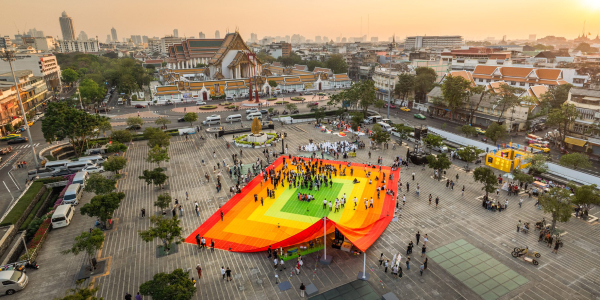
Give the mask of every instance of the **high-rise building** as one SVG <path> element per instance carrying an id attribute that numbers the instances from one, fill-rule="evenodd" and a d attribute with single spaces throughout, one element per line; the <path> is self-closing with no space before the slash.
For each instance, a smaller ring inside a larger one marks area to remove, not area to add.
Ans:
<path id="1" fill-rule="evenodd" d="M 8 36 L 3 36 L 5 37 L 0 37 L 0 49 L 7 48 L 12 46 L 11 38 Z"/>
<path id="2" fill-rule="evenodd" d="M 339 43 L 340 43 L 341 39 L 341 37 L 336 37 L 336 42 Z"/>
<path id="3" fill-rule="evenodd" d="M 464 43 L 462 36 L 410 36 L 406 38 L 404 44 L 404 48 L 410 50 L 417 50 L 422 48 L 435 47 L 457 47 L 463 45 Z"/>
<path id="4" fill-rule="evenodd" d="M 250 40 L 253 44 L 254 43 L 258 41 L 257 34 L 255 33 L 251 33 L 251 37 Z"/>
<path id="5" fill-rule="evenodd" d="M 371 42 L 373 43 L 377 43 L 378 41 L 378 37 L 371 37 Z"/>
<path id="6" fill-rule="evenodd" d="M 347 38 L 345 37 L 343 37 L 341 42 L 344 43 L 346 43 L 347 42 Z"/>
<path id="7" fill-rule="evenodd" d="M 116 29 L 114 27 L 111 29 L 111 33 L 112 41 L 117 42 L 118 42 L 118 38 Z"/>
<path id="8" fill-rule="evenodd" d="M 36 30 L 36 28 L 35 28 L 28 30 L 27 34 L 32 37 L 44 37 L 44 33 L 45 32 Z"/>
<path id="9" fill-rule="evenodd" d="M 179 38 L 178 29 L 174 29 L 173 32 L 173 36 L 177 38 L 178 36 Z"/>
<path id="10" fill-rule="evenodd" d="M 220 39 L 220 34 L 219 30 L 216 30 L 215 33 L 215 39 Z"/>
<path id="11" fill-rule="evenodd" d="M 328 43 L 329 42 L 329 38 L 327 36 L 323 36 L 323 41 L 324 43 Z"/>
<path id="12" fill-rule="evenodd" d="M 106 43 L 108 44 L 112 42 L 112 38 L 110 34 L 108 36 L 107 34 Z"/>
<path id="13" fill-rule="evenodd" d="M 63 11 L 61 16 L 59 19 L 59 21 L 63 38 L 63 40 L 67 41 L 71 40 L 75 40 L 75 33 L 73 21 L 71 17 L 69 17 L 65 11 Z"/>
<path id="14" fill-rule="evenodd" d="M 89 39 L 91 40 L 83 41 L 64 40 L 58 42 L 59 46 L 60 53 L 79 52 L 99 52 L 99 46 L 98 41 L 94 39 Z"/>
<path id="15" fill-rule="evenodd" d="M 536 40 L 536 34 L 529 34 L 529 41 L 535 42 Z"/>
<path id="16" fill-rule="evenodd" d="M 89 39 L 87 34 L 83 31 L 81 31 L 78 36 L 78 40 L 83 41 L 87 41 Z"/>
<path id="17" fill-rule="evenodd" d="M 199 32 L 199 39 L 205 39 L 206 38 L 204 33 L 203 32 Z"/>
<path id="18" fill-rule="evenodd" d="M 142 43 L 147 44 L 149 39 L 149 37 L 147 36 L 142 36 Z"/>
<path id="19" fill-rule="evenodd" d="M 322 43 L 322 37 L 320 36 L 315 36 L 315 42 L 318 43 Z"/>

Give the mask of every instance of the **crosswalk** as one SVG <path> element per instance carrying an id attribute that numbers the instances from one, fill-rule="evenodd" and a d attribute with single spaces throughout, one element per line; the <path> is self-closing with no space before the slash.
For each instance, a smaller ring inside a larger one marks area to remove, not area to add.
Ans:
<path id="1" fill-rule="evenodd" d="M 21 144 L 23 145 L 13 146 L 12 145 L 13 149 L 13 150 L 17 150 L 30 148 L 30 144 Z M 40 145 L 40 143 L 37 143 L 33 144 L 33 146 L 34 148 Z"/>

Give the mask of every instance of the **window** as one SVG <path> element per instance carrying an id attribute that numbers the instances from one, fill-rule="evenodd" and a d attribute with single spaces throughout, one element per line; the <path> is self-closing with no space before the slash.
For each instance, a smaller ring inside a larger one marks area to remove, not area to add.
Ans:
<path id="1" fill-rule="evenodd" d="M 486 82 L 489 83 L 491 82 L 491 79 L 486 79 Z"/>
<path id="2" fill-rule="evenodd" d="M 520 82 L 519 85 L 521 86 L 525 86 L 525 82 Z"/>

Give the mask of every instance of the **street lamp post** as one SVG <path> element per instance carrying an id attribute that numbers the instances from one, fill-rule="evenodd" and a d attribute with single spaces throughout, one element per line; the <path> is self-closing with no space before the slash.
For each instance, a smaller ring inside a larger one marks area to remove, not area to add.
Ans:
<path id="1" fill-rule="evenodd" d="M 391 98 L 391 80 L 392 74 L 391 76 L 392 57 L 392 45 L 390 44 L 389 50 L 390 55 L 389 64 L 389 69 L 388 88 L 388 96 L 387 115 L 387 119 L 391 118 L 390 117 L 389 112 L 390 114 Z"/>
<path id="2" fill-rule="evenodd" d="M 3 55 L 1 56 L 3 60 L 8 62 L 10 66 L 14 81 L 17 94 L 17 97 L 22 115 L 24 123 L 28 137 L 29 144 L 32 151 L 32 154 L 36 168 L 39 167 L 38 159 L 37 158 L 36 153 L 31 136 L 30 129 L 28 123 L 27 117 L 23 107 L 22 101 L 19 90 L 18 83 L 13 67 L 12 62 L 16 60 L 16 56 L 14 51 L 5 51 Z"/>

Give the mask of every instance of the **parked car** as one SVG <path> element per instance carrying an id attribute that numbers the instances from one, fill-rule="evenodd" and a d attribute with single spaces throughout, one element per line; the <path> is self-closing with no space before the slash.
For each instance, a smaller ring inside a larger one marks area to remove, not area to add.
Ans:
<path id="1" fill-rule="evenodd" d="M 208 104 L 204 101 L 196 101 L 196 104 L 194 105 L 205 105 Z"/>
<path id="2" fill-rule="evenodd" d="M 134 125 L 127 126 L 126 129 L 129 130 L 139 130 L 143 127 L 142 126 L 138 124 L 134 124 Z"/>
<path id="3" fill-rule="evenodd" d="M 394 109 L 395 108 L 397 107 L 393 104 L 390 104 L 389 107 Z M 387 102 L 385 105 L 384 103 L 384 107 L 387 108 L 388 106 Z"/>
<path id="4" fill-rule="evenodd" d="M 0 138 L 0 140 L 10 140 L 21 137 L 21 134 L 10 134 L 5 136 L 4 136 Z"/>
<path id="5" fill-rule="evenodd" d="M 260 110 L 260 113 L 264 115 L 267 114 L 268 114 L 268 110 L 264 109 Z"/>
<path id="6" fill-rule="evenodd" d="M 247 109 L 246 112 L 246 114 L 255 113 L 255 112 L 259 112 L 260 111 L 256 108 L 250 108 L 252 109 Z"/>
<path id="7" fill-rule="evenodd" d="M 186 122 L 184 118 L 184 117 L 180 118 L 176 121 L 179 122 Z"/>
<path id="8" fill-rule="evenodd" d="M 400 109 L 401 111 L 410 112 L 411 110 L 409 108 L 405 107 L 401 107 Z"/>
<path id="9" fill-rule="evenodd" d="M 110 110 L 110 108 L 105 106 L 103 107 L 101 107 L 97 108 L 97 112 L 109 112 Z"/>
<path id="10" fill-rule="evenodd" d="M 477 133 L 480 134 L 484 134 L 487 132 L 479 127 L 474 127 Z"/>
<path id="11" fill-rule="evenodd" d="M 424 115 L 420 114 L 414 114 L 414 117 L 418 119 L 425 120 L 426 118 Z"/>
<path id="12" fill-rule="evenodd" d="M 26 137 L 19 137 L 8 141 L 7 144 L 14 144 L 23 143 L 28 141 L 28 138 Z"/>
<path id="13" fill-rule="evenodd" d="M 230 101 L 234 100 L 235 99 L 231 96 L 227 96 L 225 99 L 225 100 Z"/>
<path id="14" fill-rule="evenodd" d="M 136 103 L 135 108 L 145 108 L 146 106 L 141 104 L 137 104 Z"/>
<path id="15" fill-rule="evenodd" d="M 18 291 L 22 290 L 27 286 L 29 279 L 24 271 L 12 270 L 5 270 L 0 272 L 0 280 L 2 281 L 2 285 L 0 287 L 0 293 L 2 294 L 11 295 Z"/>
<path id="16" fill-rule="evenodd" d="M 92 165 L 93 166 L 88 166 L 82 169 L 81 171 L 85 171 L 89 173 L 100 173 L 105 171 L 103 167 L 102 166 Z"/>
<path id="17" fill-rule="evenodd" d="M 549 153 L 550 151 L 550 149 L 541 144 L 531 144 L 530 146 L 531 148 L 543 151 L 545 153 Z"/>
<path id="18" fill-rule="evenodd" d="M 73 174 L 79 172 L 76 170 L 72 170 L 66 169 L 68 170 L 63 170 L 53 173 L 53 176 L 57 177 L 60 176 L 64 176 Z"/>

